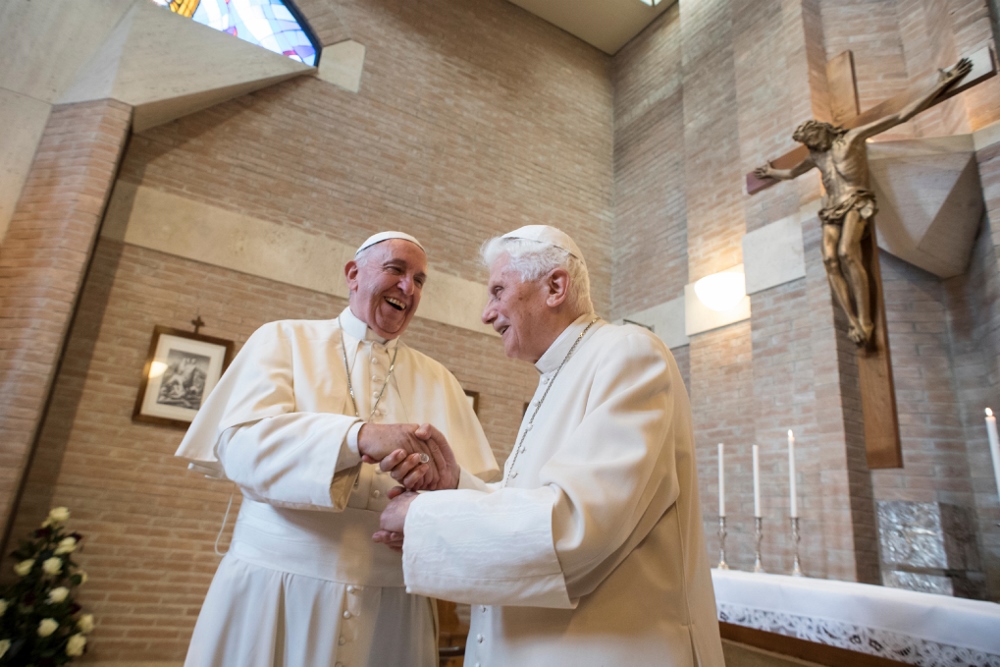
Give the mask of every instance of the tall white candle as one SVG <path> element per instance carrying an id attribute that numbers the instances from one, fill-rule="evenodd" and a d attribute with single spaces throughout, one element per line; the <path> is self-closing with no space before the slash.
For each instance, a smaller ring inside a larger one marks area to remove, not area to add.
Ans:
<path id="1" fill-rule="evenodd" d="M 789 469 L 790 508 L 790 515 L 793 519 L 798 517 L 797 498 L 796 475 L 794 445 L 795 447 L 795 439 L 792 430 L 788 430 L 788 447 Z"/>
<path id="2" fill-rule="evenodd" d="M 990 449 L 992 457 L 995 479 L 998 491 L 998 495 L 1000 495 L 1000 438 L 998 438 L 996 418 L 993 415 L 991 408 L 986 408 L 986 423 Z"/>
<path id="3" fill-rule="evenodd" d="M 724 517 L 726 516 L 725 507 L 725 490 L 724 467 L 724 460 L 723 443 L 718 443 L 718 470 L 719 516 Z"/>
<path id="4" fill-rule="evenodd" d="M 753 476 L 754 508 L 754 517 L 762 517 L 761 511 L 760 496 L 759 456 L 759 446 L 755 444 L 752 448 Z"/>

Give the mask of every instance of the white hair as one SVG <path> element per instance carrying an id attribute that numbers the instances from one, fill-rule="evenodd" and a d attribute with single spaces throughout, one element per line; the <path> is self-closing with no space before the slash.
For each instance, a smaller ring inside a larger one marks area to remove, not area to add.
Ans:
<path id="1" fill-rule="evenodd" d="M 495 237 L 485 242 L 482 247 L 480 253 L 483 264 L 489 269 L 503 255 L 510 256 L 508 268 L 516 272 L 523 282 L 534 281 L 559 268 L 565 269 L 569 276 L 569 289 L 566 302 L 582 313 L 594 311 L 590 293 L 589 274 L 585 263 L 564 249 L 545 243 L 526 239 Z"/>
<path id="2" fill-rule="evenodd" d="M 374 244 L 358 252 L 354 258 L 354 260 L 358 268 L 362 268 L 368 263 L 372 249 L 376 247 L 379 244 Z"/>

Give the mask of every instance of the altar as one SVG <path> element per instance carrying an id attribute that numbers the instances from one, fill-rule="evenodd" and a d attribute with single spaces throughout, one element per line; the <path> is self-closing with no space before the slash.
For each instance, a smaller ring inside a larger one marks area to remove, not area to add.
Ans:
<path id="1" fill-rule="evenodd" d="M 928 667 L 963 666 L 1000 667 L 1000 604 L 850 582 L 760 573 L 712 569 L 719 620 L 730 627 L 746 628 L 903 663 Z M 738 642 L 744 637 L 730 636 Z"/>

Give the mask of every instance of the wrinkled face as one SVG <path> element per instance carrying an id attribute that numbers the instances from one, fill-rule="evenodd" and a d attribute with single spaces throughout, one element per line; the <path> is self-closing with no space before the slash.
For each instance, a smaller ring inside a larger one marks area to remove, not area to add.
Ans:
<path id="1" fill-rule="evenodd" d="M 368 249 L 362 265 L 352 260 L 345 267 L 350 293 L 350 310 L 377 334 L 385 339 L 393 339 L 403 334 L 416 311 L 426 277 L 427 263 L 424 251 L 413 243 L 400 239 L 392 239 L 375 245 Z"/>
<path id="2" fill-rule="evenodd" d="M 484 323 L 492 326 L 502 337 L 506 356 L 534 363 L 542 356 L 551 342 L 545 334 L 543 316 L 547 311 L 546 300 L 548 293 L 544 277 L 524 283 L 517 272 L 509 268 L 510 257 L 504 253 L 492 264 L 488 286 L 488 302 L 482 316 Z"/>

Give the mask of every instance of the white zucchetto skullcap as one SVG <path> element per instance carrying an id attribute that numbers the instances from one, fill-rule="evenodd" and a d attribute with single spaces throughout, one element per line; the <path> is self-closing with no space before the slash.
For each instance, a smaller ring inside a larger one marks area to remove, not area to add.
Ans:
<path id="1" fill-rule="evenodd" d="M 503 235 L 501 238 L 527 240 L 547 244 L 564 250 L 585 264 L 583 255 L 576 243 L 565 233 L 554 227 L 546 225 L 528 225 Z"/>
<path id="2" fill-rule="evenodd" d="M 355 258 L 363 251 L 368 248 L 384 241 L 395 239 L 405 240 L 413 243 L 423 250 L 425 250 L 420 242 L 414 237 L 406 233 L 395 231 L 387 231 L 378 233 L 369 237 L 357 250 L 355 254 Z"/>

